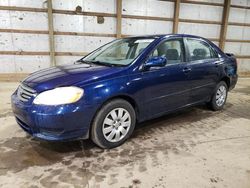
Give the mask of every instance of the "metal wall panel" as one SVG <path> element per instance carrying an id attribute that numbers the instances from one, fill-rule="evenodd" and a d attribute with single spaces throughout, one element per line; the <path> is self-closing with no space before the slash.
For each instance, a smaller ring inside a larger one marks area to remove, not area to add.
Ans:
<path id="1" fill-rule="evenodd" d="M 0 33 L 0 51 L 46 51 L 48 52 L 49 50 L 48 35 L 31 34 L 13 33 Z"/>
<path id="2" fill-rule="evenodd" d="M 56 51 L 61 52 L 90 52 L 103 45 L 113 40 L 115 38 L 103 37 L 98 37 L 80 36 L 55 36 L 55 44 Z"/>
<path id="3" fill-rule="evenodd" d="M 25 7 L 39 8 L 43 8 L 47 6 L 46 5 L 45 0 L 1 0 L 0 2 L 0 6 L 10 6 Z"/>
<path id="4" fill-rule="evenodd" d="M 189 23 L 179 23 L 179 33 L 191 34 L 201 36 L 208 38 L 219 38 L 220 32 L 220 25 L 205 24 Z"/>
<path id="5" fill-rule="evenodd" d="M 250 60 L 248 59 L 239 59 L 237 60 L 238 64 L 238 72 L 250 73 L 248 72 L 250 72 L 250 68 L 249 63 L 250 65 Z"/>
<path id="6" fill-rule="evenodd" d="M 56 59 L 58 65 L 62 65 L 73 64 L 73 63 L 81 58 L 81 56 L 57 56 Z"/>
<path id="7" fill-rule="evenodd" d="M 21 29 L 40 30 L 48 30 L 48 24 L 47 13 L 33 12 L 28 12 L 14 11 L 0 10 L 0 28 L 3 29 Z"/>
<path id="8" fill-rule="evenodd" d="M 234 5 L 246 6 L 250 6 L 250 1 L 248 0 L 231 0 L 231 4 Z"/>
<path id="9" fill-rule="evenodd" d="M 229 22 L 233 22 L 246 23 L 250 23 L 250 9 L 246 9 L 234 8 L 231 7 L 230 10 L 229 18 Z"/>
<path id="10" fill-rule="evenodd" d="M 233 53 L 239 55 L 245 55 L 245 56 L 249 55 L 250 49 L 250 43 L 246 43 L 232 42 L 226 42 L 225 49 L 224 51 L 226 52 Z"/>
<path id="11" fill-rule="evenodd" d="M 92 12 L 99 12 L 112 13 L 116 13 L 116 3 L 115 5 L 116 0 L 75 0 L 71 1 L 59 0 L 53 0 L 53 7 L 54 9 L 69 10 L 75 10 L 77 6 L 79 6 L 81 7 L 83 11 Z"/>
<path id="12" fill-rule="evenodd" d="M 1 73 L 30 73 L 35 71 L 38 70 L 46 68 L 50 66 L 49 60 L 49 56 L 19 56 L 7 55 L 3 55 L 5 56 L 1 56 L 1 69 L 0 67 Z"/>
<path id="13" fill-rule="evenodd" d="M 94 33 L 100 33 L 115 34 L 116 32 L 116 20 L 115 18 L 107 17 L 104 18 L 104 23 L 100 24 L 97 23 L 97 17 L 93 16 L 72 15 L 70 15 L 54 14 L 54 30 L 57 31 L 79 32 Z"/>
<path id="14" fill-rule="evenodd" d="M 250 40 L 250 27 L 236 26 L 229 25 L 228 27 L 227 38 L 230 39 L 248 40 Z"/>
<path id="15" fill-rule="evenodd" d="M 106 43 L 114 39 L 113 37 L 95 36 L 80 36 L 86 34 L 116 34 L 116 17 L 104 17 L 104 23 L 101 24 L 97 23 L 97 16 L 92 16 L 76 15 L 76 11 L 65 14 L 53 13 L 55 36 L 55 51 L 65 53 L 55 57 L 58 65 L 72 63 L 81 56 L 67 56 L 65 54 L 89 52 Z M 0 10 L 0 40 L 0 51 L 16 51 L 44 52 L 49 53 L 48 28 L 47 12 L 12 11 Z M 144 19 L 122 18 L 122 35 L 136 35 L 155 34 L 172 33 L 173 21 L 159 21 L 149 17 L 173 18 L 174 12 L 174 2 L 151 0 L 122 0 L 122 15 L 148 16 Z M 25 55 L 0 55 L 1 61 L 0 72 L 32 72 L 49 66 L 49 56 Z M 75 11 L 76 7 L 80 7 L 82 11 L 116 14 L 116 0 L 76 0 L 72 1 L 58 0 L 53 0 L 53 9 Z M 191 3 L 180 3 L 180 19 L 215 21 L 220 22 L 222 18 L 223 6 L 200 5 Z M 178 33 L 198 35 L 208 38 L 220 39 L 220 24 L 189 23 L 179 21 Z M 47 4 L 45 0 L 0 0 L 0 6 L 9 6 L 39 8 L 47 8 Z M 250 40 L 250 27 L 228 25 L 227 39 L 244 40 Z M 229 22 L 233 22 L 250 24 L 250 10 L 246 9 L 230 7 Z M 234 53 L 241 56 L 249 56 L 250 47 L 250 43 L 237 41 L 239 42 L 226 42 L 225 47 L 225 51 Z M 239 59 L 239 67 L 240 71 L 249 70 L 250 64 L 250 59 Z M 232 0 L 231 5 L 250 6 L 250 0 Z M 40 32 L 43 34 L 19 33 L 11 32 L 7 33 L 4 29 L 15 29 L 24 31 L 31 30 L 30 32 Z M 223 3 L 225 0 L 192 0 L 199 2 Z M 70 32 L 63 35 L 61 32 Z M 213 43 L 218 45 L 218 41 Z"/>
<path id="16" fill-rule="evenodd" d="M 172 18 L 174 13 L 174 3 L 172 2 L 168 2 L 152 0 L 124 0 L 122 3 L 122 13 L 125 14 L 134 15 L 149 16 L 164 17 L 168 18 Z"/>
<path id="17" fill-rule="evenodd" d="M 202 20 L 217 21 L 221 21 L 222 17 L 222 15 L 223 7 L 215 6 L 200 5 L 192 4 L 188 4 L 184 3 L 180 5 L 180 13 L 179 17 L 185 19 Z"/>
<path id="18" fill-rule="evenodd" d="M 162 21 L 147 20 L 129 19 L 123 19 L 122 24 L 122 30 L 123 34 L 128 35 L 136 35 L 155 34 L 163 34 L 172 33 L 172 29 L 173 25 L 172 22 Z"/>

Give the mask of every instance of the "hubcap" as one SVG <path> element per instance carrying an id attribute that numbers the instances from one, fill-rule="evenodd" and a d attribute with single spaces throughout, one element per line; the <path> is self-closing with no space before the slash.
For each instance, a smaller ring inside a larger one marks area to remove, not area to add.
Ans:
<path id="1" fill-rule="evenodd" d="M 216 94 L 216 102 L 217 106 L 221 106 L 225 103 L 227 92 L 226 94 L 226 90 L 225 85 L 224 87 L 223 85 L 219 87 Z"/>
<path id="2" fill-rule="evenodd" d="M 122 108 L 117 108 L 115 109 L 114 109 L 105 117 L 102 128 L 102 131 L 105 138 L 107 140 L 110 142 L 117 142 L 123 139 L 127 134 L 130 128 L 131 124 L 131 118 L 129 113 L 126 109 Z"/>

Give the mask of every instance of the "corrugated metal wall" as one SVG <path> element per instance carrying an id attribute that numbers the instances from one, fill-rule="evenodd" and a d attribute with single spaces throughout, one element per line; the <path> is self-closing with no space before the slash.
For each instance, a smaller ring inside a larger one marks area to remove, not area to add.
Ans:
<path id="1" fill-rule="evenodd" d="M 47 3 L 43 0 L 0 0 L 0 73 L 29 73 L 50 66 Z M 58 65 L 71 63 L 80 58 L 80 55 L 91 51 L 103 44 L 113 40 L 116 36 L 116 0 L 76 0 L 72 1 L 60 0 L 53 0 L 53 16 L 55 36 L 55 41 L 56 61 Z M 175 4 L 174 1 L 138 0 L 122 0 L 122 35 L 136 35 L 151 34 L 172 33 L 173 25 L 174 8 Z M 216 5 L 198 4 L 185 2 L 181 2 L 180 7 L 178 33 L 185 33 L 203 36 L 211 39 L 217 45 L 220 37 L 221 22 L 223 13 L 223 0 L 208 0 L 203 2 L 211 2 Z M 231 4 L 236 6 L 230 8 L 229 21 L 225 46 L 225 51 L 234 53 L 239 56 L 239 68 L 241 72 L 250 72 L 250 8 L 243 8 L 239 6 L 246 6 L 250 7 L 250 0 L 232 0 Z M 98 23 L 97 20 L 98 13 L 106 13 L 101 15 L 104 19 L 104 23 Z M 202 21 L 213 21 L 210 23 L 202 23 Z M 88 11 L 88 15 L 83 13 Z M 241 25 L 246 23 L 246 27 Z M 229 24 L 231 22 L 237 25 Z"/>

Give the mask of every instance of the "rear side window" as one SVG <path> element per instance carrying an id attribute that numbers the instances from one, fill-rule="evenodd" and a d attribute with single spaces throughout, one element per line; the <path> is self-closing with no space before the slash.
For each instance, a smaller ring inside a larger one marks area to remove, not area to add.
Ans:
<path id="1" fill-rule="evenodd" d="M 152 56 L 162 56 L 167 58 L 167 64 L 171 64 L 183 62 L 184 57 L 183 56 L 183 45 L 182 40 L 178 39 L 171 39 L 173 40 L 168 40 L 163 42 L 157 46 L 157 48 L 153 51 Z"/>
<path id="2" fill-rule="evenodd" d="M 195 61 L 199 60 L 210 59 L 217 58 L 218 56 L 214 51 L 208 44 L 204 42 L 199 40 L 193 39 L 188 38 L 187 40 L 187 44 L 189 51 L 189 55 L 190 61 Z"/>

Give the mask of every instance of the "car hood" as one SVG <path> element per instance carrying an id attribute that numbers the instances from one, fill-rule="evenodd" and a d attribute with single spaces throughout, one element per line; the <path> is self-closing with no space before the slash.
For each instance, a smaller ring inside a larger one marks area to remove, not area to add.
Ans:
<path id="1" fill-rule="evenodd" d="M 93 82 L 98 81 L 102 78 L 109 78 L 110 76 L 114 76 L 114 74 L 120 72 L 125 67 L 112 67 L 95 65 L 81 64 L 75 64 L 73 65 L 59 66 L 41 70 L 33 73 L 23 80 L 23 83 L 28 86 L 34 89 L 38 92 L 64 86 L 75 85 L 80 83 L 81 85 L 86 84 Z"/>

